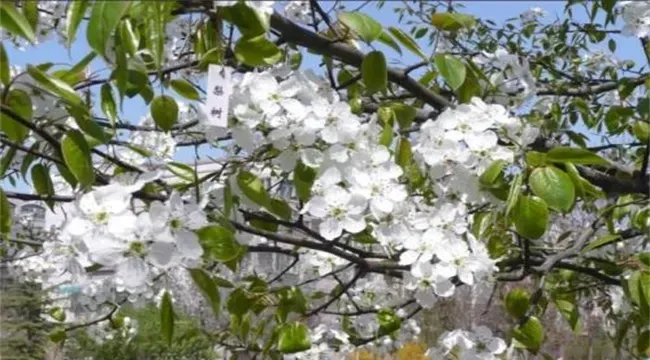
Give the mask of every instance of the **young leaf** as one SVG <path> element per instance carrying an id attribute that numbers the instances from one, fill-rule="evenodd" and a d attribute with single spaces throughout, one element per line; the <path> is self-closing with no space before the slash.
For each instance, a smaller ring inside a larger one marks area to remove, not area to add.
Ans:
<path id="1" fill-rule="evenodd" d="M 311 348 L 311 342 L 309 334 L 309 329 L 304 324 L 297 322 L 284 325 L 280 331 L 278 343 L 278 350 L 283 353 L 295 353 L 307 350 Z"/>
<path id="2" fill-rule="evenodd" d="M 579 333 L 582 329 L 582 325 L 580 319 L 580 315 L 578 306 L 573 303 L 569 301 L 560 299 L 556 299 L 555 302 L 556 307 L 569 324 L 571 328 L 574 333 Z"/>
<path id="3" fill-rule="evenodd" d="M 394 103 L 390 106 L 394 113 L 400 129 L 405 130 L 409 128 L 415 119 L 417 115 L 417 110 L 412 106 L 406 104 L 398 103 Z"/>
<path id="4" fill-rule="evenodd" d="M 117 120 L 117 110 L 115 101 L 112 93 L 112 89 L 109 83 L 104 83 L 101 88 L 101 108 L 103 112 L 107 117 L 110 121 L 113 126 L 114 126 Z"/>
<path id="5" fill-rule="evenodd" d="M 88 20 L 86 36 L 88 43 L 95 52 L 106 59 L 106 48 L 109 40 L 123 15 L 124 15 L 129 7 L 130 2 L 124 1 L 98 1 L 93 4 L 89 22 Z"/>
<path id="6" fill-rule="evenodd" d="M 160 308 L 161 324 L 161 330 L 163 338 L 166 340 L 167 344 L 171 346 L 173 336 L 174 328 L 174 315 L 173 306 L 170 294 L 166 291 L 163 295 Z"/>
<path id="7" fill-rule="evenodd" d="M 516 205 L 512 213 L 513 220 L 517 231 L 520 235 L 528 239 L 537 239 L 544 235 L 546 230 L 549 216 L 548 211 L 548 207 L 544 200 L 534 196 L 520 196 Z"/>
<path id="8" fill-rule="evenodd" d="M 262 182 L 258 177 L 251 173 L 247 171 L 241 171 L 237 177 L 237 184 L 240 189 L 248 199 L 261 206 L 266 207 L 269 205 L 270 199 L 268 194 Z"/>
<path id="9" fill-rule="evenodd" d="M 570 162 L 574 164 L 582 164 L 609 165 L 608 161 L 594 153 L 586 149 L 565 147 L 555 147 L 546 154 L 549 161 L 558 162 Z"/>
<path id="10" fill-rule="evenodd" d="M 130 19 L 126 18 L 121 21 L 118 25 L 117 31 L 119 34 L 119 39 L 121 43 L 124 47 L 129 55 L 133 56 L 138 50 L 140 43 L 140 35 L 138 31 L 133 27 L 133 23 Z"/>
<path id="11" fill-rule="evenodd" d="M 218 317 L 220 310 L 220 294 L 217 288 L 216 284 L 209 274 L 199 268 L 194 269 L 189 269 L 190 274 L 194 282 L 206 298 L 210 303 L 214 314 Z"/>
<path id="12" fill-rule="evenodd" d="M 518 173 L 515 177 L 511 185 L 506 202 L 505 216 L 508 217 L 516 205 L 519 197 L 521 193 L 521 189 L 523 181 L 523 177 L 522 173 Z"/>
<path id="13" fill-rule="evenodd" d="M 563 212 L 568 212 L 573 206 L 575 199 L 575 187 L 569 176 L 563 171 L 553 166 L 544 166 L 533 170 L 529 178 L 529 185 L 533 193 L 543 199 L 551 209 Z"/>
<path id="14" fill-rule="evenodd" d="M 188 81 L 184 79 L 175 79 L 170 82 L 172 89 L 180 95 L 190 100 L 200 100 L 200 96 L 195 87 Z"/>
<path id="15" fill-rule="evenodd" d="M 405 169 L 411 164 L 413 159 L 412 148 L 410 141 L 407 138 L 403 137 L 399 139 L 399 143 L 395 157 L 396 163 Z"/>
<path id="16" fill-rule="evenodd" d="M 0 234 L 6 235 L 10 233 L 13 220 L 12 209 L 4 191 L 1 187 L 0 189 Z"/>
<path id="17" fill-rule="evenodd" d="M 431 20 L 432 24 L 437 28 L 441 30 L 450 31 L 454 31 L 458 30 L 462 28 L 472 28 L 476 22 L 475 18 L 469 15 L 457 13 L 434 13 Z"/>
<path id="18" fill-rule="evenodd" d="M 38 0 L 25 0 L 21 2 L 22 12 L 33 31 L 37 32 L 37 28 L 39 19 Z"/>
<path id="19" fill-rule="evenodd" d="M 266 34 L 270 28 L 269 17 L 261 12 L 254 9 L 241 2 L 239 2 L 233 6 L 220 8 L 220 14 L 224 20 L 228 21 L 236 25 L 238 29 L 244 37 L 251 37 L 262 36 Z"/>
<path id="20" fill-rule="evenodd" d="M 276 198 L 271 198 L 270 201 L 268 210 L 280 218 L 286 220 L 291 220 L 291 216 L 292 210 L 288 203 L 282 199 Z"/>
<path id="21" fill-rule="evenodd" d="M 395 41 L 388 32 L 384 31 L 382 31 L 378 39 L 378 41 L 390 47 L 400 54 L 401 55 L 402 55 L 402 51 L 398 44 Z"/>
<path id="22" fill-rule="evenodd" d="M 501 177 L 504 168 L 507 162 L 503 160 L 496 160 L 490 164 L 486 170 L 480 175 L 479 179 L 479 183 L 483 186 L 489 188 L 494 186 Z"/>
<path id="23" fill-rule="evenodd" d="M 302 201 L 307 201 L 310 197 L 310 191 L 314 181 L 316 177 L 316 170 L 312 169 L 312 168 L 305 165 L 299 161 L 296 165 L 294 172 L 294 186 L 299 199 Z"/>
<path id="24" fill-rule="evenodd" d="M 388 30 L 401 44 L 413 53 L 418 56 L 423 60 L 427 60 L 427 58 L 424 54 L 420 49 L 418 45 L 407 33 L 400 29 L 395 27 L 389 27 Z"/>
<path id="25" fill-rule="evenodd" d="M 70 85 L 73 85 L 81 81 L 85 80 L 85 71 L 87 66 L 96 58 L 97 54 L 93 52 L 90 52 L 76 64 L 71 68 L 63 73 L 59 78 L 63 81 Z"/>
<path id="26" fill-rule="evenodd" d="M 363 79 L 367 89 L 370 94 L 385 90 L 388 82 L 387 75 L 387 68 L 385 56 L 381 51 L 372 51 L 365 56 L 362 62 L 361 70 Z"/>
<path id="27" fill-rule="evenodd" d="M 339 14 L 339 21 L 349 28 L 368 44 L 375 40 L 381 35 L 382 29 L 382 25 L 372 18 L 365 14 L 358 12 L 343 12 Z"/>
<path id="28" fill-rule="evenodd" d="M 4 46 L 4 44 L 0 43 L 0 80 L 5 87 L 9 82 L 10 80 L 10 73 L 9 60 L 6 52 Z"/>
<path id="29" fill-rule="evenodd" d="M 535 353 L 539 350 L 543 342 L 544 338 L 544 331 L 541 322 L 536 317 L 532 316 L 521 326 L 513 330 L 513 337 L 531 351 Z"/>
<path id="30" fill-rule="evenodd" d="M 0 4 L 0 27 L 4 28 L 13 34 L 22 37 L 32 43 L 35 41 L 35 34 L 33 29 L 23 14 L 16 9 L 15 5 L 11 2 L 2 1 Z"/>
<path id="31" fill-rule="evenodd" d="M 28 93 L 20 89 L 13 89 L 8 93 L 3 105 L 9 108 L 20 117 L 26 121 L 32 122 L 33 110 L 31 99 Z M 22 124 L 16 121 L 10 116 L 0 113 L 0 130 L 2 130 L 8 138 L 21 144 L 29 134 L 29 129 Z"/>
<path id="32" fill-rule="evenodd" d="M 47 167 L 42 164 L 38 163 L 31 168 L 31 176 L 34 187 L 38 195 L 51 196 L 54 194 L 54 189 L 52 181 L 50 177 L 49 171 Z M 52 207 L 54 205 L 52 201 L 48 201 L 48 206 Z"/>
<path id="33" fill-rule="evenodd" d="M 80 23 L 84 16 L 89 5 L 90 5 L 90 1 L 87 0 L 69 1 L 66 17 L 66 25 L 65 29 L 66 39 L 66 45 L 69 49 L 75 39 L 77 30 Z"/>
<path id="34" fill-rule="evenodd" d="M 77 106 L 81 106 L 83 103 L 82 99 L 75 91 L 75 90 L 62 80 L 52 77 L 42 71 L 37 67 L 28 64 L 27 71 L 33 79 L 37 82 L 46 90 L 61 98 L 70 104 Z"/>
<path id="35" fill-rule="evenodd" d="M 447 83 L 453 90 L 457 90 L 464 82 L 466 77 L 466 68 L 462 61 L 449 54 L 444 53 L 435 55 L 435 60 L 436 67 Z"/>
<path id="36" fill-rule="evenodd" d="M 277 62 L 282 58 L 282 53 L 278 47 L 274 43 L 270 41 L 263 35 L 250 38 L 248 37 L 241 37 L 237 42 L 235 46 L 235 55 L 238 61 L 250 66 L 262 66 L 275 64 Z"/>
<path id="37" fill-rule="evenodd" d="M 167 95 L 161 95 L 156 97 L 155 97 L 151 103 L 151 114 L 154 121 L 160 128 L 166 131 L 171 130 L 178 120 L 178 114 L 179 110 L 175 99 Z"/>
<path id="38" fill-rule="evenodd" d="M 245 249 L 237 242 L 232 232 L 223 226 L 215 225 L 211 225 L 202 228 L 196 231 L 200 242 L 205 251 L 213 256 L 217 260 L 221 262 L 227 262 L 238 258 Z"/>
<path id="39" fill-rule="evenodd" d="M 86 187 L 91 185 L 94 183 L 95 177 L 90 153 L 90 149 L 82 133 L 77 130 L 71 130 L 66 133 L 61 142 L 61 145 L 64 161 L 70 171 L 82 186 Z"/>

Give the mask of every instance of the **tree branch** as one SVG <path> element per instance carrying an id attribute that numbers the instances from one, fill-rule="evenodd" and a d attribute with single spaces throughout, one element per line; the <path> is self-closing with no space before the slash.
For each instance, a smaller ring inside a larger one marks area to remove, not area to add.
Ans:
<path id="1" fill-rule="evenodd" d="M 359 68 L 365 55 L 351 46 L 335 42 L 329 39 L 297 25 L 275 11 L 271 17 L 271 27 L 281 33 L 283 38 L 288 41 L 315 51 L 325 55 L 328 55 L 345 63 Z M 405 74 L 404 70 L 399 70 L 392 68 L 387 69 L 389 81 L 397 84 L 409 91 L 414 95 L 428 104 L 439 110 L 449 107 L 454 107 L 453 104 L 443 97 L 427 88 L 412 78 Z"/>

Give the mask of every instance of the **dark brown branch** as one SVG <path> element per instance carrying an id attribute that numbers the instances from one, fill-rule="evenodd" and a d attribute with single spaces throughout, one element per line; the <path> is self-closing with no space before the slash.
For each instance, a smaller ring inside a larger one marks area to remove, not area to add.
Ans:
<path id="1" fill-rule="evenodd" d="M 339 293 L 334 296 L 332 296 L 329 300 L 306 314 L 306 317 L 310 317 L 318 313 L 322 310 L 327 308 L 349 290 L 364 273 L 362 270 L 358 270 L 351 280 L 340 289 Z"/>
<path id="2" fill-rule="evenodd" d="M 276 12 L 271 17 L 271 27 L 281 33 L 284 39 L 288 41 L 315 51 L 324 55 L 328 55 L 345 63 L 359 68 L 364 58 L 364 54 L 352 47 L 343 43 L 333 42 L 329 39 L 304 28 L 292 22 Z M 442 96 L 432 91 L 404 73 L 404 71 L 391 68 L 387 69 L 389 81 L 395 83 L 435 108 L 441 110 L 448 107 L 453 107 L 454 105 Z"/>

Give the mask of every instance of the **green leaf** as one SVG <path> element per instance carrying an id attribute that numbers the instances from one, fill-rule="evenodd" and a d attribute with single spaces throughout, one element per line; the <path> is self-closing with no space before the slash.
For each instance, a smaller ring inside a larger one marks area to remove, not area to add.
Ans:
<path id="1" fill-rule="evenodd" d="M 517 319 L 519 319 L 526 315 L 527 310 L 528 311 L 530 299 L 530 295 L 528 291 L 524 289 L 520 288 L 515 288 L 507 294 L 504 302 L 506 309 L 509 314 Z"/>
<path id="2" fill-rule="evenodd" d="M 504 167 L 506 166 L 507 162 L 503 160 L 496 160 L 490 164 L 486 170 L 480 175 L 479 179 L 479 183 L 484 187 L 490 188 L 495 186 L 496 183 L 502 178 L 501 176 L 503 172 Z"/>
<path id="3" fill-rule="evenodd" d="M 283 353 L 295 353 L 307 350 L 311 348 L 311 342 L 309 334 L 309 329 L 304 324 L 297 322 L 284 325 L 280 331 L 278 342 L 278 350 Z"/>
<path id="4" fill-rule="evenodd" d="M 405 169 L 412 163 L 413 158 L 412 147 L 410 142 L 407 138 L 404 137 L 400 138 L 398 147 L 395 156 L 396 163 Z"/>
<path id="5" fill-rule="evenodd" d="M 4 191 L 1 187 L 0 189 L 0 234 L 7 235 L 10 233 L 13 220 L 12 209 Z"/>
<path id="6" fill-rule="evenodd" d="M 50 76 L 34 66 L 28 64 L 27 71 L 33 79 L 41 85 L 44 89 L 61 98 L 70 104 L 77 106 L 82 106 L 83 104 L 82 98 L 78 95 L 72 87 L 63 81 L 59 79 Z"/>
<path id="7" fill-rule="evenodd" d="M 220 8 L 220 14 L 223 18 L 225 20 L 235 24 L 244 37 L 253 37 L 263 35 L 267 33 L 270 27 L 269 16 L 266 15 L 248 6 L 242 2 L 240 2 L 233 6 Z"/>
<path id="8" fill-rule="evenodd" d="M 161 330 L 162 336 L 170 347 L 172 341 L 174 329 L 174 313 L 172 301 L 169 292 L 165 291 L 164 295 L 163 295 L 160 308 Z"/>
<path id="9" fill-rule="evenodd" d="M 394 135 L 392 122 L 388 121 L 383 124 L 383 127 L 381 135 L 380 133 L 379 143 L 389 148 L 390 148 L 393 138 Z"/>
<path id="10" fill-rule="evenodd" d="M 341 12 L 338 17 L 340 22 L 341 22 L 355 33 L 363 40 L 367 43 L 370 43 L 378 38 L 382 32 L 382 25 L 372 18 L 365 14 L 358 12 Z"/>
<path id="11" fill-rule="evenodd" d="M 250 308 L 252 304 L 251 300 L 248 297 L 245 290 L 242 288 L 237 288 L 231 292 L 226 302 L 226 307 L 229 313 L 232 315 L 240 317 L 247 313 Z"/>
<path id="12" fill-rule="evenodd" d="M 401 49 L 399 46 L 391 36 L 390 34 L 385 31 L 382 31 L 379 36 L 378 41 L 390 47 L 396 51 L 401 55 L 402 53 Z"/>
<path id="13" fill-rule="evenodd" d="M 536 317 L 532 316 L 522 326 L 517 328 L 513 330 L 513 337 L 531 351 L 535 353 L 540 349 L 544 339 L 544 332 L 543 327 L 540 321 Z"/>
<path id="14" fill-rule="evenodd" d="M 232 231 L 222 226 L 216 225 L 209 225 L 196 231 L 200 242 L 206 252 L 212 255 L 217 261 L 226 262 L 239 258 L 246 249 L 237 242 Z"/>
<path id="15" fill-rule="evenodd" d="M 25 0 L 21 2 L 22 7 L 22 11 L 30 26 L 32 30 L 36 32 L 38 24 L 39 19 L 38 0 Z"/>
<path id="16" fill-rule="evenodd" d="M 580 316 L 579 309 L 575 304 L 569 301 L 560 299 L 556 299 L 555 302 L 556 307 L 569 324 L 573 332 L 577 334 L 582 331 L 582 325 L 580 320 Z"/>
<path id="17" fill-rule="evenodd" d="M 6 172 L 13 161 L 16 153 L 16 148 L 12 147 L 11 146 L 8 150 L 4 151 L 3 150 L 3 155 L 1 159 L 0 160 L 0 178 L 3 178 Z"/>
<path id="18" fill-rule="evenodd" d="M 562 212 L 568 212 L 573 206 L 575 199 L 575 187 L 569 176 L 563 171 L 553 166 L 547 166 L 534 169 L 529 178 L 529 185 L 533 193 L 543 199 L 551 209 Z"/>
<path id="19" fill-rule="evenodd" d="M 49 173 L 49 169 L 42 164 L 38 163 L 31 168 L 31 176 L 33 184 L 36 190 L 37 194 L 46 196 L 51 197 L 54 193 L 54 189 L 52 181 Z M 52 200 L 48 200 L 48 205 L 52 208 L 54 204 Z"/>
<path id="20" fill-rule="evenodd" d="M 170 84 L 173 90 L 179 94 L 187 99 L 192 100 L 200 100 L 201 97 L 195 87 L 188 81 L 184 79 L 175 79 L 171 80 Z"/>
<path id="21" fill-rule="evenodd" d="M 546 230 L 549 216 L 547 204 L 541 198 L 534 196 L 520 196 L 514 209 L 512 215 L 516 230 L 522 236 L 528 239 L 537 239 L 544 235 Z"/>
<path id="22" fill-rule="evenodd" d="M 0 2 L 0 27 L 4 28 L 13 34 L 22 37 L 32 43 L 35 41 L 35 34 L 33 29 L 23 14 L 17 10 L 15 6 L 10 2 L 4 2 Z"/>
<path id="23" fill-rule="evenodd" d="M 385 308 L 378 310 L 377 317 L 377 321 L 379 325 L 379 334 L 390 334 L 400 329 L 401 325 L 401 318 L 396 315 L 394 310 Z"/>
<path id="24" fill-rule="evenodd" d="M 621 236 L 617 234 L 610 234 L 600 237 L 594 241 L 589 243 L 582 251 L 582 253 L 586 253 L 590 251 L 607 245 L 618 240 Z"/>
<path id="25" fill-rule="evenodd" d="M 92 120 L 86 109 L 81 107 L 72 107 L 67 110 L 75 120 L 76 123 L 83 132 L 90 137 L 86 139 L 90 148 L 100 144 L 106 143 L 110 140 L 111 136 L 105 132 L 102 127 Z"/>
<path id="26" fill-rule="evenodd" d="M 54 307 L 49 310 L 48 313 L 53 319 L 60 322 L 65 321 L 66 317 L 66 314 L 64 310 L 59 307 Z"/>
<path id="27" fill-rule="evenodd" d="M 581 197 L 585 197 L 585 189 L 582 182 L 582 179 L 576 167 L 572 163 L 568 162 L 564 164 L 568 175 L 573 183 L 575 190 L 576 195 Z"/>
<path id="28" fill-rule="evenodd" d="M 32 122 L 33 110 L 31 99 L 28 93 L 20 89 L 13 89 L 8 93 L 3 105 L 9 108 L 20 117 L 26 121 Z M 29 129 L 22 124 L 16 121 L 11 117 L 0 112 L 0 130 L 2 130 L 8 138 L 16 142 L 21 143 L 29 135 Z"/>
<path id="29" fill-rule="evenodd" d="M 292 210 L 287 202 L 279 198 L 271 198 L 269 204 L 269 209 L 267 209 L 280 218 L 288 221 L 291 220 L 291 216 Z"/>
<path id="30" fill-rule="evenodd" d="M 436 67 L 447 83 L 453 90 L 457 90 L 464 83 L 466 76 L 466 68 L 462 61 L 450 54 L 443 53 L 441 54 L 436 54 L 435 59 Z"/>
<path id="31" fill-rule="evenodd" d="M 159 127 L 165 131 L 171 130 L 178 120 L 178 115 L 179 111 L 177 103 L 175 99 L 167 95 L 161 95 L 155 97 L 151 103 L 151 114 L 154 121 Z"/>
<path id="32" fill-rule="evenodd" d="M 117 110 L 115 101 L 112 93 L 112 89 L 109 83 L 104 83 L 101 88 L 101 108 L 103 112 L 111 122 L 112 125 L 114 126 L 117 120 Z"/>
<path id="33" fill-rule="evenodd" d="M 570 162 L 574 164 L 584 164 L 609 165 L 608 161 L 594 153 L 586 149 L 565 147 L 555 147 L 546 154 L 549 161 L 556 162 Z"/>
<path id="34" fill-rule="evenodd" d="M 194 282 L 211 305 L 214 314 L 218 317 L 220 310 L 220 294 L 214 281 L 208 273 L 201 269 L 197 268 L 198 269 L 189 269 L 190 274 Z"/>
<path id="35" fill-rule="evenodd" d="M 427 61 L 427 58 L 421 50 L 417 43 L 407 33 L 400 29 L 395 27 L 389 27 L 388 30 L 403 46 L 422 59 Z"/>
<path id="36" fill-rule="evenodd" d="M 48 336 L 49 340 L 56 344 L 63 342 L 66 338 L 66 333 L 64 329 L 59 327 L 57 328 L 56 328 L 51 331 L 50 332 Z"/>
<path id="37" fill-rule="evenodd" d="M 95 180 L 95 176 L 91 159 L 90 149 L 82 133 L 77 130 L 71 130 L 66 133 L 61 142 L 61 145 L 64 161 L 70 171 L 82 186 L 86 187 L 92 185 Z"/>
<path id="38" fill-rule="evenodd" d="M 642 121 L 638 121 L 634 123 L 633 128 L 633 133 L 635 137 L 641 141 L 646 143 L 650 141 L 650 124 Z"/>
<path id="39" fill-rule="evenodd" d="M 119 35 L 120 42 L 125 48 L 129 55 L 133 56 L 138 50 L 141 41 L 139 32 L 133 27 L 133 23 L 130 19 L 126 18 L 121 20 L 118 25 L 117 31 Z"/>
<path id="40" fill-rule="evenodd" d="M 304 202 L 310 198 L 311 192 L 311 188 L 315 180 L 316 176 L 316 170 L 309 167 L 299 161 L 296 165 L 294 172 L 294 186 L 299 199 Z"/>
<path id="41" fill-rule="evenodd" d="M 547 154 L 545 153 L 538 152 L 534 151 L 530 151 L 525 153 L 525 156 L 526 162 L 529 166 L 533 167 L 537 167 L 546 165 L 547 161 Z"/>
<path id="42" fill-rule="evenodd" d="M 220 48 L 213 48 L 205 53 L 201 58 L 199 65 L 197 67 L 200 69 L 207 69 L 209 64 L 223 64 L 223 50 Z"/>
<path id="43" fill-rule="evenodd" d="M 432 24 L 437 28 L 441 30 L 448 31 L 455 31 L 464 28 L 468 29 L 473 27 L 476 21 L 475 18 L 469 15 L 457 13 L 433 13 L 431 20 Z"/>
<path id="44" fill-rule="evenodd" d="M 10 73 L 9 60 L 6 52 L 4 46 L 4 44 L 0 43 L 0 80 L 5 87 L 10 81 Z"/>
<path id="45" fill-rule="evenodd" d="M 406 104 L 398 103 L 394 103 L 390 105 L 390 107 L 394 113 L 400 129 L 404 130 L 408 129 L 414 120 L 417 114 L 417 110 L 412 106 Z"/>
<path id="46" fill-rule="evenodd" d="M 96 1 L 93 5 L 89 21 L 88 21 L 86 34 L 89 46 L 98 54 L 106 58 L 107 45 L 120 20 L 129 8 L 130 2 L 122 1 Z"/>
<path id="47" fill-rule="evenodd" d="M 238 186 L 245 196 L 252 201 L 257 204 L 264 207 L 268 207 L 270 202 L 270 198 L 262 182 L 258 177 L 251 173 L 247 171 L 240 171 L 237 177 L 237 182 Z"/>
<path id="48" fill-rule="evenodd" d="M 67 83 L 72 85 L 77 83 L 85 79 L 85 71 L 88 65 L 96 58 L 97 54 L 93 52 L 90 52 L 76 64 L 62 75 L 60 79 Z"/>
<path id="49" fill-rule="evenodd" d="M 235 55 L 238 61 L 250 66 L 263 66 L 275 64 L 282 59 L 282 53 L 278 47 L 272 42 L 265 38 L 263 34 L 262 36 L 250 37 L 241 37 L 237 42 L 235 46 Z"/>
<path id="50" fill-rule="evenodd" d="M 460 103 L 469 103 L 473 97 L 479 97 L 481 94 L 481 87 L 478 79 L 476 75 L 474 70 L 470 67 L 466 74 L 465 79 L 463 83 L 456 91 L 457 96 Z"/>
<path id="51" fill-rule="evenodd" d="M 379 51 L 372 51 L 365 56 L 362 62 L 361 69 L 362 77 L 367 89 L 368 93 L 372 94 L 386 89 L 388 81 L 386 60 L 384 54 Z"/>
<path id="52" fill-rule="evenodd" d="M 152 2 L 147 2 L 147 13 L 146 22 L 148 39 L 147 37 L 147 44 L 153 58 L 156 69 L 161 69 L 161 67 L 164 55 L 165 33 L 166 16 L 169 11 L 170 2 L 160 1 L 154 1 Z"/>
<path id="53" fill-rule="evenodd" d="M 523 181 L 523 174 L 519 172 L 515 177 L 511 185 L 506 202 L 505 216 L 508 217 L 516 205 L 522 189 L 521 189 Z"/>
<path id="54" fill-rule="evenodd" d="M 73 1 L 69 3 L 66 16 L 66 25 L 65 29 L 66 39 L 66 45 L 69 49 L 75 39 L 77 30 L 79 25 L 85 14 L 87 9 L 91 2 L 87 0 L 80 0 L 78 1 Z"/>

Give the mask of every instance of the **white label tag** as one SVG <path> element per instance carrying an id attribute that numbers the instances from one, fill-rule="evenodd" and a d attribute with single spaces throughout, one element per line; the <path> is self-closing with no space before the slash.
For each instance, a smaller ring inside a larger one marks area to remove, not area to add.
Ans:
<path id="1" fill-rule="evenodd" d="M 208 82 L 208 93 L 205 108 L 209 121 L 210 125 L 222 127 L 228 127 L 228 115 L 229 97 L 231 92 L 230 83 L 232 68 L 218 65 L 209 65 Z"/>

